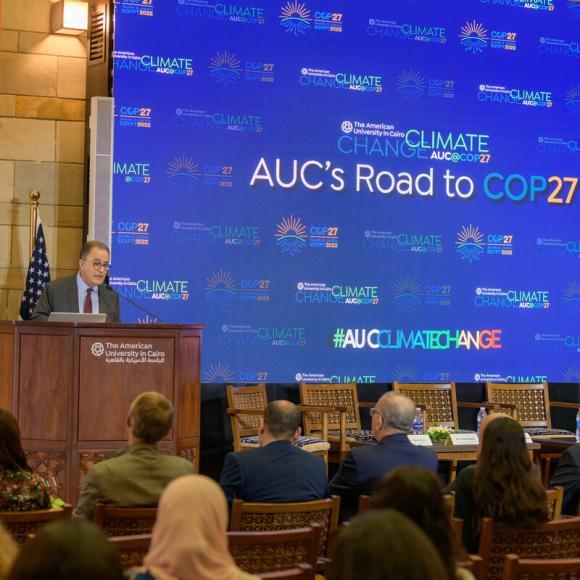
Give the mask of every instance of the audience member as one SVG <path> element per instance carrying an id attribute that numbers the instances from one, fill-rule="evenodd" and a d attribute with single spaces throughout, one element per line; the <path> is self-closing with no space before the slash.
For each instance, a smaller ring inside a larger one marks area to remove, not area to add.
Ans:
<path id="1" fill-rule="evenodd" d="M 0 511 L 24 511 L 44 509 L 50 508 L 50 497 L 43 480 L 33 473 L 27 463 L 26 456 L 21 444 L 19 426 L 14 416 L 8 411 L 0 408 Z"/>
<path id="2" fill-rule="evenodd" d="M 399 392 L 393 391 L 383 394 L 372 411 L 372 433 L 378 443 L 374 445 L 365 445 L 352 448 L 341 464 L 338 472 L 330 483 L 330 494 L 341 496 L 341 515 L 344 520 L 356 513 L 359 494 L 371 494 L 377 481 L 394 469 L 403 465 L 413 465 L 425 468 L 435 473 L 437 469 L 437 458 L 435 453 L 430 449 L 413 445 L 406 435 L 411 431 L 415 415 L 415 406 L 411 399 Z"/>
<path id="3" fill-rule="evenodd" d="M 394 510 L 374 510 L 354 518 L 339 536 L 332 561 L 327 576 L 328 580 L 400 580 L 449 580 L 450 578 L 437 552 L 424 532 L 405 516 Z"/>
<path id="4" fill-rule="evenodd" d="M 292 445 L 292 440 L 300 435 L 301 412 L 292 402 L 280 400 L 270 403 L 266 408 L 259 429 L 259 447 L 245 451 L 231 453 L 226 457 L 220 479 L 220 483 L 228 500 L 241 499 L 245 501 L 278 503 L 307 501 L 325 498 L 328 493 L 328 487 L 325 463 L 322 458 Z"/>
<path id="5" fill-rule="evenodd" d="M 195 472 L 193 465 L 185 459 L 161 453 L 156 445 L 171 429 L 174 415 L 173 406 L 164 396 L 156 392 L 147 392 L 138 396 L 131 404 L 127 421 L 128 429 L 128 446 L 117 452 L 110 458 L 94 465 L 86 476 L 74 513 L 75 517 L 93 518 L 96 501 L 119 507 L 139 507 L 156 506 L 163 490 L 169 482 L 177 477 Z"/>
<path id="6" fill-rule="evenodd" d="M 123 573 L 121 563 L 116 550 L 102 531 L 90 522 L 69 520 L 50 523 L 43 527 L 34 538 L 24 544 L 10 572 L 9 580 L 123 580 Z"/>
<path id="7" fill-rule="evenodd" d="M 450 578 L 455 578 L 465 580 L 473 580 L 473 576 L 468 570 L 456 568 L 456 555 L 454 547 L 454 540 L 450 523 L 450 515 L 446 506 L 441 488 L 441 484 L 436 475 L 422 468 L 414 467 L 401 467 L 396 469 L 377 484 L 376 490 L 371 499 L 370 505 L 371 509 L 383 509 L 392 508 L 408 517 L 424 531 L 438 552 Z"/>
<path id="8" fill-rule="evenodd" d="M 526 446 L 524 432 L 519 423 L 511 418 L 492 414 L 486 418 L 479 457 L 477 464 L 463 468 L 452 487 L 455 491 L 455 516 L 463 520 L 463 544 L 470 553 L 476 553 L 478 549 L 479 521 L 480 517 L 488 517 L 507 525 L 531 528 L 547 521 L 547 505 L 546 494 L 534 473 Z"/>
<path id="9" fill-rule="evenodd" d="M 570 447 L 563 452 L 550 482 L 550 487 L 561 486 L 564 488 L 564 492 L 562 510 L 563 514 L 576 516 L 578 512 L 580 500 L 580 443 Z"/>
<path id="10" fill-rule="evenodd" d="M 168 485 L 159 502 L 158 515 L 153 531 L 151 544 L 143 568 L 131 570 L 128 577 L 132 580 L 214 580 L 218 579 L 231 580 L 259 580 L 258 577 L 245 573 L 236 566 L 229 552 L 227 536 L 228 514 L 226 499 L 218 484 L 205 476 L 193 475 L 179 478 Z"/>
<path id="11" fill-rule="evenodd" d="M 10 533 L 5 528 L 0 521 L 0 580 L 5 580 L 8 578 L 8 574 L 13 562 L 17 556 L 18 548 Z"/>

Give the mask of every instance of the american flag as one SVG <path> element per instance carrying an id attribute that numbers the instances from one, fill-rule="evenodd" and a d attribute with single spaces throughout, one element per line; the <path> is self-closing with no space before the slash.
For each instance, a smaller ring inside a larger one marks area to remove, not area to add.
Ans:
<path id="1" fill-rule="evenodd" d="M 49 264 L 46 252 L 46 244 L 42 224 L 39 219 L 34 249 L 31 258 L 26 280 L 26 284 L 21 303 L 20 311 L 20 315 L 23 320 L 29 320 L 46 283 L 50 281 L 50 273 Z"/>

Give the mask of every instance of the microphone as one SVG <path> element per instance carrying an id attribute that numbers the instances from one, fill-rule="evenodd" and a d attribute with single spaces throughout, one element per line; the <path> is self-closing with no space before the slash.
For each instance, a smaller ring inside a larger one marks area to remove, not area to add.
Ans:
<path id="1" fill-rule="evenodd" d="M 118 292 L 109 284 L 109 277 L 107 272 L 103 285 L 108 289 L 118 294 L 121 298 L 129 303 L 135 307 L 155 320 L 161 323 L 165 323 L 165 321 L 129 298 Z"/>

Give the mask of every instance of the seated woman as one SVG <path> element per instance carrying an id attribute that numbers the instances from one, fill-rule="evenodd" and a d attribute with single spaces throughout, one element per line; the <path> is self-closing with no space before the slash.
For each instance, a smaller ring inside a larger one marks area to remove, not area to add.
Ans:
<path id="1" fill-rule="evenodd" d="M 449 580 L 450 578 L 435 548 L 422 530 L 404 515 L 392 509 L 385 510 L 372 510 L 352 519 L 349 524 L 339 535 L 330 567 L 326 576 L 328 580 L 410 580 Z"/>
<path id="2" fill-rule="evenodd" d="M 532 528 L 547 521 L 548 517 L 546 495 L 533 470 L 526 446 L 524 432 L 519 423 L 509 417 L 489 415 L 482 430 L 482 443 L 477 464 L 463 469 L 454 483 L 455 499 L 454 515 L 464 521 L 463 530 L 464 547 L 471 553 L 477 553 L 479 540 L 479 521 L 481 517 L 488 517 L 507 525 L 528 528 Z"/>
<path id="3" fill-rule="evenodd" d="M 18 423 L 12 414 L 4 409 L 0 409 L 0 511 L 24 511 L 44 509 L 50 508 L 50 497 L 42 479 L 33 473 L 27 463 L 26 456 L 21 444 Z"/>
<path id="4" fill-rule="evenodd" d="M 67 521 L 63 520 L 44 525 L 37 534 L 23 545 L 10 571 L 8 580 L 36 580 L 40 579 L 61 580 L 123 580 L 123 573 L 119 555 L 102 530 L 91 523 L 83 520 Z"/>
<path id="5" fill-rule="evenodd" d="M 213 580 L 217 579 L 232 580 L 259 580 L 258 577 L 245 573 L 236 566 L 229 552 L 227 536 L 228 510 L 225 496 L 218 484 L 205 476 L 197 475 L 186 475 L 173 480 L 164 491 L 161 496 L 149 551 L 144 560 L 144 568 L 130 570 L 128 577 L 133 580 Z"/>
<path id="6" fill-rule="evenodd" d="M 378 484 L 370 502 L 371 509 L 381 509 L 392 508 L 408 517 L 425 532 L 438 552 L 450 578 L 456 578 L 466 580 L 473 580 L 473 575 L 465 569 L 456 569 L 456 558 L 450 521 L 449 514 L 445 504 L 440 482 L 434 474 L 422 468 L 406 466 L 398 468 L 382 479 Z"/>

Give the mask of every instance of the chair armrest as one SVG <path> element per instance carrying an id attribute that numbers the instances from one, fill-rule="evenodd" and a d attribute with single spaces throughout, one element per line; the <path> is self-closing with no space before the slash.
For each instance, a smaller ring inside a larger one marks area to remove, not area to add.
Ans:
<path id="1" fill-rule="evenodd" d="M 580 403 L 557 402 L 552 402 L 551 400 L 550 405 L 552 407 L 559 408 L 576 409 L 580 409 Z"/>
<path id="2" fill-rule="evenodd" d="M 247 415 L 258 415 L 262 416 L 264 414 L 264 410 L 252 409 L 243 409 L 231 408 L 227 408 L 227 411 L 228 415 L 238 415 L 242 414 Z"/>
<path id="3" fill-rule="evenodd" d="M 457 408 L 478 408 L 483 407 L 487 409 L 500 408 L 507 408 L 515 410 L 517 409 L 517 405 L 513 403 L 504 403 L 481 401 L 483 402 L 467 402 L 457 401 Z"/>
<path id="4" fill-rule="evenodd" d="M 339 438 L 340 452 L 341 454 L 347 451 L 346 446 L 346 413 L 348 408 L 344 406 L 320 405 L 301 404 L 297 406 L 302 412 L 309 413 L 316 412 L 322 414 L 322 438 L 328 441 L 328 419 L 327 414 L 333 412 L 340 412 L 340 433 Z"/>

